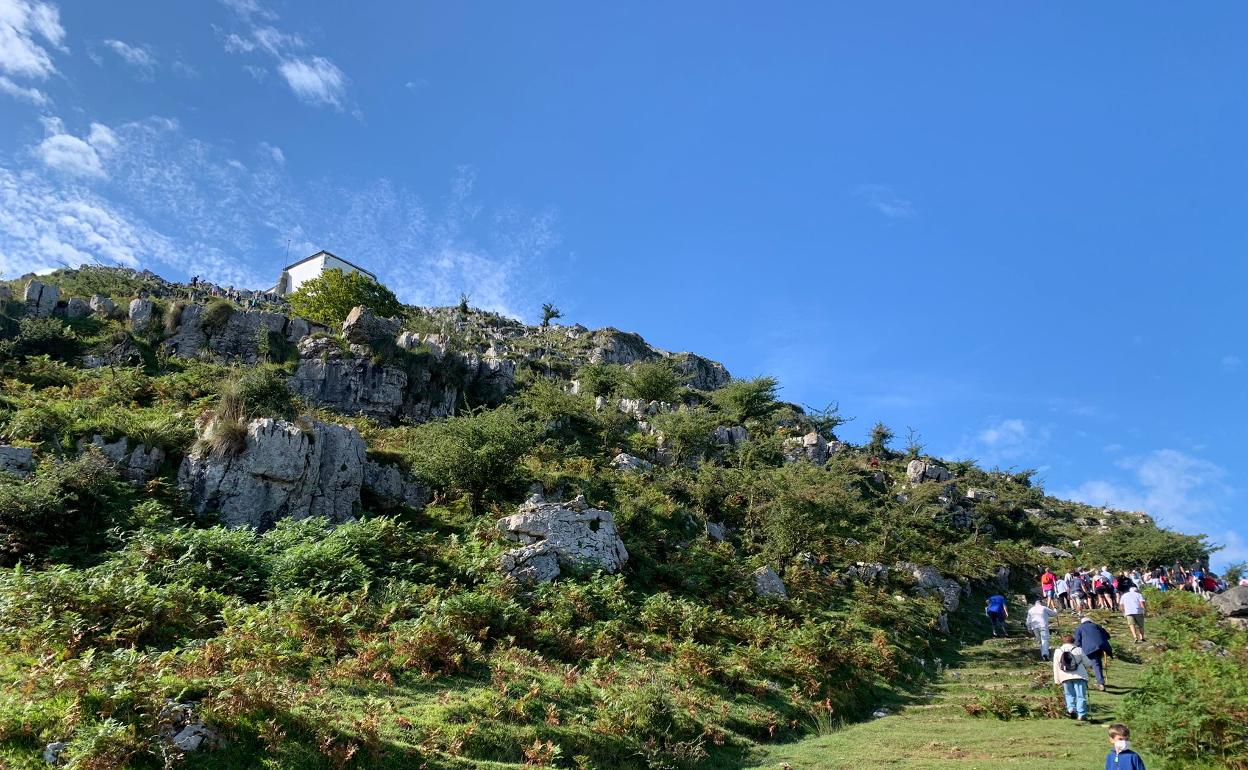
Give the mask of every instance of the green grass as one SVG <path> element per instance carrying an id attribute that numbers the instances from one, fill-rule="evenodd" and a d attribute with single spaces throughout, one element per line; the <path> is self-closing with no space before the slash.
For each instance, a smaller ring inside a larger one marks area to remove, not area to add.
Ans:
<path id="1" fill-rule="evenodd" d="M 955 656 L 956 660 L 923 698 L 900 706 L 889 716 L 836 729 L 798 742 L 771 747 L 754 767 L 832 770 L 858 770 L 862 768 L 894 768 L 898 770 L 991 770 L 1011 766 L 1052 770 L 1085 770 L 1102 766 L 1108 747 L 1106 726 L 1118 718 L 1117 713 L 1153 654 L 1150 645 L 1133 645 L 1122 617 L 1098 612 L 1096 619 L 1109 629 L 1120 657 L 1142 662 L 1112 661 L 1106 670 L 1107 692 L 1089 689 L 1090 721 L 1082 724 L 1065 718 L 1030 717 L 1001 720 L 991 716 L 971 716 L 964 707 L 995 695 L 1035 705 L 1050 697 L 1060 698 L 1060 689 L 1052 683 L 1051 664 L 1038 659 L 1033 638 L 1023 635 L 1019 620 L 1012 623 L 1013 636 L 1007 639 L 982 638 L 983 629 L 976 627 L 981 640 L 967 642 Z M 1072 630 L 1077 620 L 1066 613 L 1055 624 L 1054 639 Z M 1147 745 L 1136 746 L 1151 770 L 1167 766 L 1151 755 Z"/>

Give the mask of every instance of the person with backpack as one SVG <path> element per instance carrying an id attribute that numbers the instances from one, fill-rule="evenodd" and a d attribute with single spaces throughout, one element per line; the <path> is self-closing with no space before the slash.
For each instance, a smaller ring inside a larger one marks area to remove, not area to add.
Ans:
<path id="1" fill-rule="evenodd" d="M 1067 577 L 1064 576 L 1057 579 L 1055 586 L 1055 590 L 1058 602 L 1058 608 L 1070 610 L 1071 608 L 1069 582 Z"/>
<path id="2" fill-rule="evenodd" d="M 991 596 L 985 602 L 985 613 L 989 619 L 994 637 L 998 636 L 998 628 L 1000 628 L 1000 635 L 1008 637 L 1008 630 L 1005 622 L 1008 617 L 1007 603 L 1004 596 L 998 593 Z"/>
<path id="3" fill-rule="evenodd" d="M 1061 646 L 1054 651 L 1053 660 L 1054 681 L 1062 686 L 1066 706 L 1069 717 L 1081 721 L 1087 721 L 1088 706 L 1087 701 L 1088 668 L 1090 661 L 1081 649 L 1075 644 L 1073 635 L 1065 635 Z"/>
<path id="4" fill-rule="evenodd" d="M 1140 755 L 1133 751 L 1130 744 L 1130 730 L 1125 724 L 1115 723 L 1109 727 L 1109 738 L 1112 748 L 1106 757 L 1105 770 L 1146 770 L 1145 765 Z"/>
<path id="5" fill-rule="evenodd" d="M 1026 628 L 1033 633 L 1039 645 L 1040 660 L 1049 660 L 1050 654 L 1050 621 L 1058 615 L 1057 611 L 1045 605 L 1043 599 L 1037 599 L 1033 607 L 1029 609 L 1026 618 Z"/>
<path id="6" fill-rule="evenodd" d="M 1112 659 L 1113 653 L 1109 632 L 1090 618 L 1085 616 L 1081 620 L 1074 633 L 1073 638 L 1077 646 L 1082 650 L 1089 660 L 1100 691 L 1105 691 L 1106 687 L 1104 668 L 1104 658 L 1107 654 Z"/>

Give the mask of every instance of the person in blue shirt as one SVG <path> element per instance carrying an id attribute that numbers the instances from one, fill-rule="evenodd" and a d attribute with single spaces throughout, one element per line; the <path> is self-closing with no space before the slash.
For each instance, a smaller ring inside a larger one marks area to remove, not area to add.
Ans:
<path id="1" fill-rule="evenodd" d="M 1125 724 L 1117 723 L 1110 726 L 1109 731 L 1109 739 L 1112 747 L 1107 755 L 1105 766 L 1106 770 L 1146 770 L 1142 757 L 1130 748 L 1130 730 Z"/>
<path id="2" fill-rule="evenodd" d="M 998 636 L 998 629 L 999 627 L 1001 636 L 1008 636 L 1006 621 L 1008 617 L 1008 611 L 1005 597 L 1000 594 L 994 594 L 987 599 L 986 604 L 986 614 L 990 621 L 994 637 Z"/>
<path id="3" fill-rule="evenodd" d="M 1113 652 L 1109 632 L 1090 618 L 1085 616 L 1081 620 L 1074 633 L 1075 644 L 1083 650 L 1086 656 L 1090 659 L 1099 690 L 1105 691 L 1104 657 L 1107 655 L 1112 658 Z"/>

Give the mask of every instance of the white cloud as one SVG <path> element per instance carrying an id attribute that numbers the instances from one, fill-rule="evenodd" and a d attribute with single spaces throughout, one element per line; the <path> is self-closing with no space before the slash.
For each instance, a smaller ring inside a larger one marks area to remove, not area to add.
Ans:
<path id="1" fill-rule="evenodd" d="M 48 118 L 43 121 L 49 135 L 35 148 L 34 153 L 47 167 L 74 177 L 103 179 L 108 177 L 101 160 L 117 149 L 118 141 L 113 131 L 103 124 L 92 123 L 86 140 L 64 132 L 63 124 L 59 118 Z"/>
<path id="2" fill-rule="evenodd" d="M 23 87 L 16 83 L 6 76 L 0 74 L 0 93 L 4 93 L 19 99 L 27 101 L 39 107 L 45 107 L 50 105 L 51 101 L 42 91 L 33 87 Z"/>
<path id="3" fill-rule="evenodd" d="M 112 50 L 127 64 L 150 76 L 156 65 L 156 60 L 147 46 L 134 46 L 117 39 L 104 40 L 104 44 Z"/>
<path id="4" fill-rule="evenodd" d="M 48 3 L 25 0 L 0 0 L 0 71 L 9 75 L 43 79 L 57 71 L 44 44 L 61 49 L 65 33 L 59 21 L 59 13 L 57 7 Z"/>
<path id="5" fill-rule="evenodd" d="M 961 457 L 973 457 L 986 466 L 1010 466 L 1039 457 L 1051 438 L 1050 428 L 1019 418 L 999 418 L 970 437 L 965 437 L 958 448 L 950 455 Z"/>
<path id="6" fill-rule="evenodd" d="M 1229 372 L 1241 369 L 1243 365 L 1243 360 L 1238 356 L 1231 354 L 1226 354 L 1221 359 L 1221 364 L 1223 369 Z"/>
<path id="7" fill-rule="evenodd" d="M 266 142 L 260 142 L 259 147 L 261 151 L 278 164 L 285 164 L 285 159 L 284 153 L 281 148 L 270 144 Z"/>
<path id="8" fill-rule="evenodd" d="M 317 56 L 305 58 L 286 60 L 279 65 L 279 71 L 295 94 L 301 101 L 314 106 L 331 106 L 341 111 L 343 104 L 347 81 L 345 76 L 330 60 Z"/>
<path id="9" fill-rule="evenodd" d="M 916 212 L 913 203 L 901 196 L 890 186 L 878 184 L 865 184 L 860 186 L 854 191 L 856 196 L 866 201 L 869 206 L 889 218 L 898 219 L 913 217 Z"/>

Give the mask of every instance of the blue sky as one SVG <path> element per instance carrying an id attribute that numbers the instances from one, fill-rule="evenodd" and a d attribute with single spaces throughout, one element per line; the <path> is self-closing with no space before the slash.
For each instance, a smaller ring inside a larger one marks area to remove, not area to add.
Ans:
<path id="1" fill-rule="evenodd" d="M 1007 467 L 1037 467 L 1048 491 L 1149 512 L 1178 529 L 1207 532 L 1229 548 L 1215 563 L 1248 558 L 1245 482 L 1237 476 L 1246 413 L 1244 136 L 1248 135 L 1248 51 L 1241 42 L 1248 9 L 1238 3 L 1150 4 L 793 3 L 764 13 L 750 3 L 343 3 L 254 0 L 107 3 L 0 0 L 0 276 L 94 259 L 249 286 L 272 284 L 284 259 L 325 248 L 371 267 L 408 302 L 451 304 L 466 290 L 476 304 L 532 319 L 542 301 L 555 301 L 573 322 L 637 330 L 658 345 L 720 358 L 738 375 L 776 374 L 788 399 L 820 407 L 834 400 L 856 420 L 842 432 L 859 441 L 875 420 L 918 430 L 931 451 Z"/>

